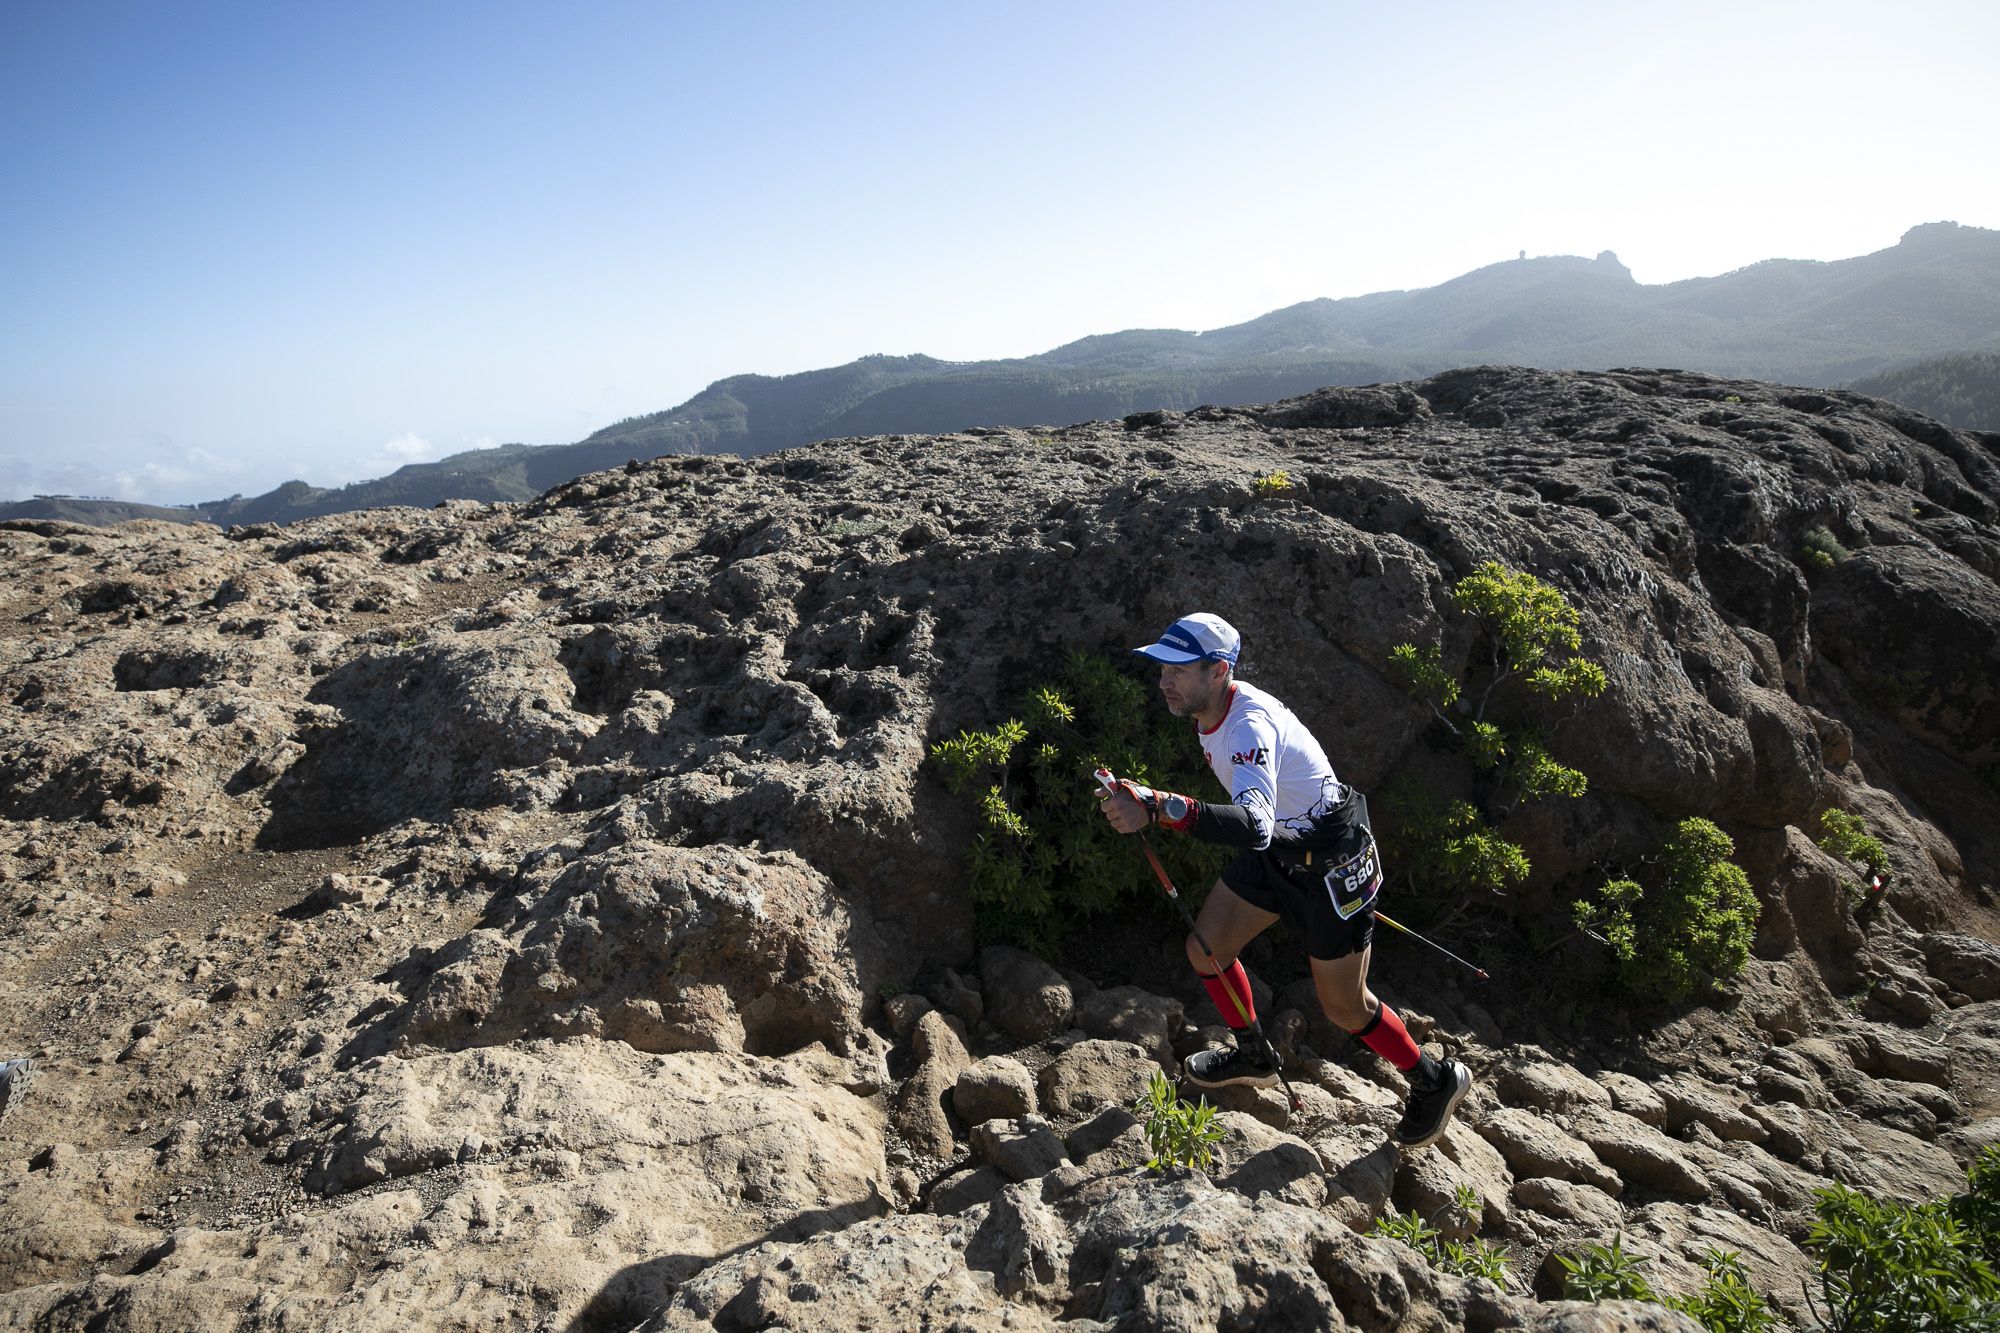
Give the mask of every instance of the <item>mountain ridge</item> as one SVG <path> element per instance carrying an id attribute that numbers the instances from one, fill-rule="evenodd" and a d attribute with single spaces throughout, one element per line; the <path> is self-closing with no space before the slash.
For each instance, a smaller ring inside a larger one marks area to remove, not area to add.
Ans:
<path id="1" fill-rule="evenodd" d="M 716 381 L 674 408 L 624 419 L 569 445 L 514 444 L 406 466 L 384 478 L 329 489 L 294 481 L 265 495 L 208 502 L 179 509 L 184 521 L 279 522 L 393 504 L 426 506 L 453 499 L 526 500 L 569 478 L 636 458 L 723 451 L 748 457 L 829 438 L 1118 419 L 1135 411 L 1271 402 L 1325 387 L 1415 378 L 1469 365 L 1514 364 L 1554 371 L 1670 366 L 1715 375 L 1830 388 L 1926 359 L 2000 349 L 2000 231 L 1938 221 L 1911 227 L 1893 247 L 1838 261 L 1769 259 L 1719 275 L 1650 286 L 1638 283 L 1614 253 L 1501 260 L 1427 288 L 1307 300 L 1213 331 L 1134 329 L 1085 336 L 1039 354 L 959 363 L 921 354 L 864 356 L 842 365 L 778 376 L 744 373 Z M 97 522 L 160 516 L 114 502 L 69 501 L 64 517 Z M 0 505 L 0 518 L 47 516 L 45 512 Z"/>

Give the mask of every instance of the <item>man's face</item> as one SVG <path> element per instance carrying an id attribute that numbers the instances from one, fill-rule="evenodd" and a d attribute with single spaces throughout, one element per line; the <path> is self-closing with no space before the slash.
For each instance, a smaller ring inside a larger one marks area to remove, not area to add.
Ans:
<path id="1" fill-rule="evenodd" d="M 1221 676 L 1221 663 L 1198 661 L 1184 664 L 1161 664 L 1159 688 L 1171 713 L 1179 718 L 1206 712 L 1212 700 Z"/>

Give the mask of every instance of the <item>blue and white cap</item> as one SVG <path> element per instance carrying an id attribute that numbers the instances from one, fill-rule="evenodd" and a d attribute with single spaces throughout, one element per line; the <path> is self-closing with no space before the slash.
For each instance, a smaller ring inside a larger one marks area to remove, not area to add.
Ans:
<path id="1" fill-rule="evenodd" d="M 1239 657 L 1241 642 L 1239 633 L 1223 619 L 1210 613 L 1196 613 L 1178 620 L 1161 635 L 1156 643 L 1134 649 L 1135 653 L 1163 663 L 1181 664 L 1204 660 L 1227 662 L 1234 667 Z"/>

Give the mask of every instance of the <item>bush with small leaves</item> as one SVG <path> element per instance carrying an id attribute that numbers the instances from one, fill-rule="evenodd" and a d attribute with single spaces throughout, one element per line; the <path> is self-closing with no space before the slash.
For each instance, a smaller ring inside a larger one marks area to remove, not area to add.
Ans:
<path id="1" fill-rule="evenodd" d="M 1861 863 L 1870 875 L 1880 875 L 1888 870 L 1887 852 L 1880 840 L 1867 834 L 1865 822 L 1858 816 L 1836 809 L 1829 809 L 1821 815 L 1822 836 L 1816 844 L 1821 850 L 1844 860 Z"/>
<path id="2" fill-rule="evenodd" d="M 1947 1330 L 1988 1333 L 2000 1330 L 2000 1278 L 1994 1269 L 2000 1234 L 1991 1229 L 2000 1212 L 2000 1150 L 1988 1147 L 1971 1170 L 1969 1194 L 1914 1206 L 1873 1198 L 1839 1184 L 1818 1192 L 1806 1246 L 1818 1257 L 1826 1326 L 1842 1333 L 1899 1333 L 1903 1330 Z"/>
<path id="3" fill-rule="evenodd" d="M 1079 920 L 1106 910 L 1128 895 L 1154 891 L 1130 842 L 1113 831 L 1098 812 L 1090 775 L 1099 766 L 1147 785 L 1192 792 L 1211 780 L 1184 722 L 1151 705 L 1145 685 L 1104 657 L 1078 653 L 1069 656 L 1053 679 L 1029 693 L 1019 714 L 986 731 L 967 731 L 932 745 L 930 753 L 948 790 L 973 797 L 982 831 L 968 850 L 969 886 L 984 937 L 1047 950 Z M 1205 889 L 1217 875 L 1228 850 L 1185 838 L 1158 839 L 1157 849 L 1182 887 Z"/>
<path id="4" fill-rule="evenodd" d="M 1707 986 L 1735 975 L 1747 961 L 1761 908 L 1744 871 L 1728 859 L 1734 853 L 1733 841 L 1709 820 L 1692 818 L 1681 821 L 1664 845 L 1650 887 L 1625 878 L 1603 884 L 1593 899 L 1580 899 L 1571 907 L 1578 927 L 1595 932 L 1618 956 L 1620 982 L 1639 999 L 1679 1003 Z"/>
<path id="5" fill-rule="evenodd" d="M 1224 1129 L 1214 1121 L 1216 1110 L 1203 1096 L 1195 1105 L 1183 1100 L 1163 1073 L 1155 1069 L 1144 1092 L 1130 1108 L 1141 1122 L 1153 1157 L 1146 1164 L 1149 1170 L 1160 1171 L 1175 1167 L 1206 1171 L 1212 1160 L 1213 1146 L 1223 1138 Z"/>
<path id="6" fill-rule="evenodd" d="M 1543 736 L 1528 728 L 1507 729 L 1487 719 L 1487 710 L 1503 687 L 1519 687 L 1540 707 L 1601 694 L 1609 681 L 1601 665 L 1581 656 L 1580 616 L 1560 592 L 1532 575 L 1489 561 L 1452 587 L 1453 606 L 1474 620 L 1488 651 L 1483 687 L 1475 700 L 1466 698 L 1460 681 L 1444 666 L 1440 646 L 1397 645 L 1390 653 L 1390 673 L 1449 730 L 1462 739 L 1476 771 L 1484 776 L 1487 810 L 1462 802 L 1436 813 L 1398 821 L 1394 841 L 1395 858 L 1419 885 L 1439 875 L 1464 888 L 1496 892 L 1526 877 L 1529 865 L 1522 850 L 1487 827 L 1487 813 L 1503 818 L 1518 801 L 1583 796 L 1589 787 L 1585 773 L 1557 761 Z M 1459 870 L 1470 870 L 1477 878 L 1460 879 Z"/>
<path id="7" fill-rule="evenodd" d="M 1251 488 L 1254 496 L 1261 499 L 1272 498 L 1290 493 L 1294 488 L 1294 483 L 1288 472 L 1280 469 L 1267 474 L 1261 475 L 1252 480 Z"/>
<path id="8" fill-rule="evenodd" d="M 1827 527 L 1817 526 L 1803 533 L 1799 550 L 1799 562 L 1811 572 L 1822 572 L 1830 570 L 1849 557 L 1850 552 Z"/>
<path id="9" fill-rule="evenodd" d="M 1397 862 L 1414 885 L 1452 885 L 1464 890 L 1499 896 L 1526 880 L 1531 867 L 1522 848 L 1500 836 L 1485 822 L 1476 806 L 1464 801 L 1442 802 L 1427 790 L 1400 780 L 1385 791 L 1386 803 L 1396 810 Z"/>

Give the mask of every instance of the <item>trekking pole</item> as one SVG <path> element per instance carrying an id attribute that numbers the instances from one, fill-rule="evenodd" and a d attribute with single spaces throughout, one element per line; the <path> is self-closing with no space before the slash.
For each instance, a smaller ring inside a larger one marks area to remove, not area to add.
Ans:
<path id="1" fill-rule="evenodd" d="M 1473 971 L 1479 981 L 1486 981 L 1490 979 L 1487 972 L 1439 945 L 1424 936 L 1377 910 L 1373 914 L 1375 918 L 1383 923 L 1416 939 Z"/>
<path id="2" fill-rule="evenodd" d="M 1143 832 L 1136 835 L 1141 849 L 1148 863 L 1187 924 L 1191 937 L 1197 942 L 1216 977 L 1220 979 L 1223 969 L 1205 939 L 1166 869 Z M 1281 1062 L 1258 1021 L 1231 987 L 1224 983 L 1221 988 L 1230 996 L 1239 1017 L 1261 1045 L 1288 1098 L 1290 1108 L 1294 1113 L 1304 1111 L 1303 1099 L 1293 1090 L 1283 1071 Z M 1108 792 L 1118 791 L 1115 777 L 1106 769 L 1097 769 L 1094 776 L 1101 787 Z"/>

